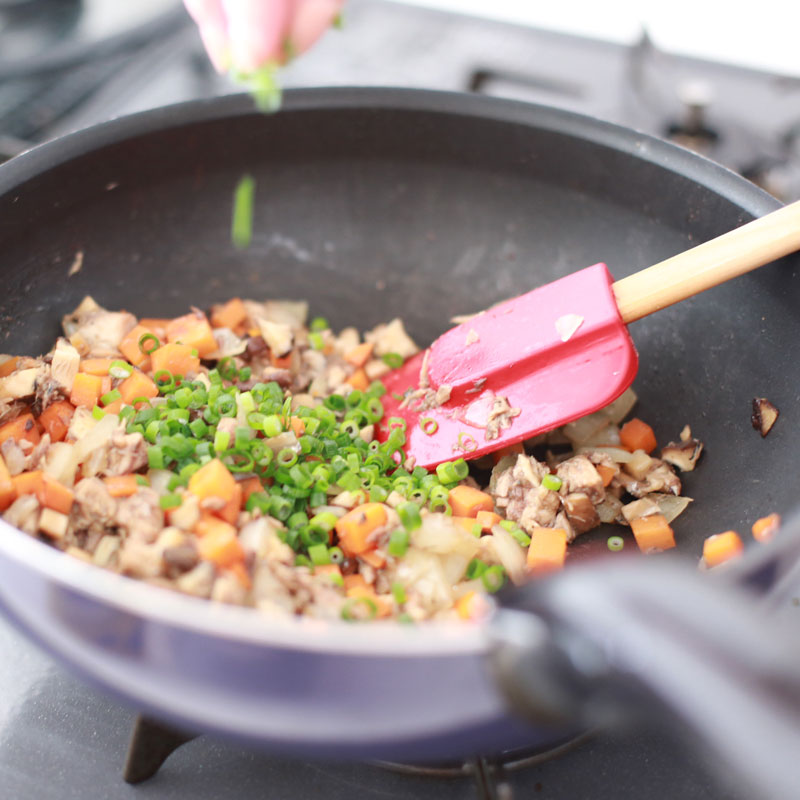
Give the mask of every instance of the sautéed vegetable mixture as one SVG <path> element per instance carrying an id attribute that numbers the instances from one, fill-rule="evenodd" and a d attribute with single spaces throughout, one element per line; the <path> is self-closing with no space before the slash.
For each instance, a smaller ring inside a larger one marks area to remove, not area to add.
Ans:
<path id="1" fill-rule="evenodd" d="M 462 458 L 427 472 L 405 459 L 403 421 L 383 421 L 389 436 L 379 442 L 375 430 L 383 415 L 381 377 L 419 350 L 397 318 L 362 335 L 352 327 L 335 334 L 321 317 L 307 323 L 307 303 L 232 299 L 205 312 L 195 309 L 174 319 L 140 318 L 123 311 L 107 311 L 88 296 L 63 322 L 64 334 L 42 358 L 3 356 L 0 371 L 0 507 L 6 522 L 77 558 L 156 585 L 221 602 L 251 606 L 268 615 L 304 615 L 327 619 L 476 619 L 486 611 L 485 593 L 563 567 L 570 542 L 603 522 L 629 526 L 643 552 L 675 546 L 671 523 L 688 505 L 675 469 L 693 470 L 703 448 L 688 428 L 656 458 L 653 430 L 637 418 L 621 424 L 636 402 L 631 390 L 603 410 L 529 442 L 500 451 L 471 470 Z M 620 549 L 623 539 L 611 536 L 608 549 Z"/>

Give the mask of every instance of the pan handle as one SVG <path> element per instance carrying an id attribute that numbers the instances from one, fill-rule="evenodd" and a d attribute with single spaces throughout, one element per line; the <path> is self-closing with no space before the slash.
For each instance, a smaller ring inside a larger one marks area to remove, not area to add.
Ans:
<path id="1" fill-rule="evenodd" d="M 490 658 L 496 676 L 513 709 L 540 723 L 580 722 L 590 725 L 604 724 L 624 713 L 643 713 L 693 732 L 722 766 L 752 788 L 755 797 L 797 798 L 800 773 L 800 630 L 771 614 L 744 589 L 700 574 L 668 558 L 647 560 L 615 557 L 612 563 L 575 567 L 552 579 L 538 581 L 510 593 L 491 626 L 494 645 Z"/>

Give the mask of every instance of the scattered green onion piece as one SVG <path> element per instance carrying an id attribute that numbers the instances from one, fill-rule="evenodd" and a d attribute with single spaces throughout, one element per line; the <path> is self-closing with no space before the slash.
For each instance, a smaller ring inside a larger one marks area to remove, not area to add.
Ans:
<path id="1" fill-rule="evenodd" d="M 466 567 L 465 577 L 469 580 L 479 579 L 488 569 L 488 565 L 480 559 L 473 558 Z"/>
<path id="2" fill-rule="evenodd" d="M 312 331 L 308 334 L 309 342 L 314 350 L 318 351 L 324 349 L 324 341 L 322 336 L 320 333 Z"/>
<path id="3" fill-rule="evenodd" d="M 122 360 L 112 360 L 109 370 L 109 375 L 113 378 L 121 379 L 126 378 L 132 374 L 134 367 L 127 362 Z"/>
<path id="4" fill-rule="evenodd" d="M 138 344 L 140 351 L 146 355 L 150 354 L 160 347 L 160 341 L 153 333 L 145 333 L 140 338 Z"/>
<path id="5" fill-rule="evenodd" d="M 297 554 L 294 562 L 295 566 L 301 566 L 310 567 L 312 566 L 312 562 L 306 555 L 302 554 Z"/>
<path id="6" fill-rule="evenodd" d="M 409 532 L 405 529 L 400 528 L 393 531 L 390 535 L 388 546 L 388 554 L 399 559 L 404 556 L 407 552 L 410 540 Z"/>
<path id="7" fill-rule="evenodd" d="M 401 522 L 407 531 L 412 531 L 421 527 L 422 521 L 418 506 L 412 502 L 399 505 L 396 510 Z"/>
<path id="8" fill-rule="evenodd" d="M 96 420 L 101 420 L 105 416 L 106 412 L 98 406 L 94 406 L 92 410 L 92 417 Z"/>
<path id="9" fill-rule="evenodd" d="M 222 453 L 228 449 L 230 442 L 230 432 L 218 429 L 215 434 L 214 441 L 214 448 L 217 453 Z"/>
<path id="10" fill-rule="evenodd" d="M 344 561 L 345 557 L 343 551 L 337 545 L 332 547 L 328 548 L 328 555 L 331 563 L 336 564 L 340 564 Z"/>
<path id="11" fill-rule="evenodd" d="M 481 575 L 481 580 L 485 589 L 491 593 L 497 592 L 505 584 L 505 571 L 503 567 L 499 565 L 494 565 L 487 568 L 485 572 Z"/>
<path id="12" fill-rule="evenodd" d="M 374 619 L 377 614 L 377 606 L 371 598 L 365 597 L 354 597 L 348 599 L 342 607 L 341 616 L 347 621 L 356 621 L 365 618 L 361 615 L 366 613 L 366 619 Z M 358 611 L 363 608 L 363 612 Z"/>
<path id="13" fill-rule="evenodd" d="M 104 394 L 100 397 L 100 401 L 104 407 L 116 401 L 121 399 L 121 394 L 119 389 L 114 389 L 109 392 Z"/>
<path id="14" fill-rule="evenodd" d="M 298 456 L 296 452 L 290 448 L 286 447 L 283 448 L 277 453 L 276 460 L 279 465 L 287 468 L 292 466 L 298 462 Z"/>
<path id="15" fill-rule="evenodd" d="M 308 547 L 308 554 L 311 561 L 314 566 L 323 566 L 331 563 L 327 546 L 324 544 L 316 544 Z"/>
<path id="16" fill-rule="evenodd" d="M 624 547 L 624 540 L 619 536 L 610 536 L 607 541 L 607 546 L 610 551 L 615 552 L 621 551 Z"/>
<path id="17" fill-rule="evenodd" d="M 562 479 L 554 475 L 550 474 L 543 475 L 541 482 L 542 486 L 548 490 L 557 491 L 561 488 L 562 484 Z"/>
<path id="18" fill-rule="evenodd" d="M 509 532 L 512 536 L 521 546 L 526 547 L 530 546 L 531 542 L 531 538 L 520 528 L 515 528 Z"/>
<path id="19" fill-rule="evenodd" d="M 165 461 L 163 451 L 161 447 L 156 445 L 148 447 L 148 466 L 152 469 L 163 469 L 165 465 Z"/>
<path id="20" fill-rule="evenodd" d="M 238 249 L 243 250 L 248 248 L 252 240 L 254 196 L 255 192 L 255 179 L 250 175 L 244 175 L 239 181 L 235 189 L 233 207 L 231 233 L 232 244 Z"/>
<path id="21" fill-rule="evenodd" d="M 468 433 L 460 432 L 457 441 L 457 448 L 465 452 L 473 452 L 478 449 L 478 443 L 474 436 Z"/>
<path id="22" fill-rule="evenodd" d="M 144 486 L 149 486 L 150 484 L 148 479 L 144 476 L 140 475 L 136 475 L 136 481 L 137 485 Z"/>
<path id="23" fill-rule="evenodd" d="M 438 430 L 439 426 L 437 421 L 430 417 L 421 418 L 419 423 L 422 430 L 424 434 L 431 436 L 435 434 Z"/>
<path id="24" fill-rule="evenodd" d="M 404 362 L 403 356 L 397 353 L 391 352 L 383 355 L 382 359 L 385 364 L 392 369 L 398 368 L 402 366 Z"/>
<path id="25" fill-rule="evenodd" d="M 329 329 L 330 327 L 327 319 L 321 316 L 318 316 L 311 320 L 310 327 L 311 332 L 317 332 Z"/>
<path id="26" fill-rule="evenodd" d="M 182 505 L 182 496 L 175 494 L 167 494 L 160 497 L 159 501 L 161 509 L 166 510 L 176 508 Z"/>
<path id="27" fill-rule="evenodd" d="M 407 600 L 405 588 L 402 583 L 398 582 L 393 582 L 391 587 L 391 591 L 394 599 L 397 604 L 400 605 L 404 604 Z"/>

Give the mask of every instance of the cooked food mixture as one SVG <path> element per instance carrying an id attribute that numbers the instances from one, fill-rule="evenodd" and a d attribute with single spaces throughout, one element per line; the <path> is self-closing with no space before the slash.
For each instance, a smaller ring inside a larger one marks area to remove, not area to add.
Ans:
<path id="1" fill-rule="evenodd" d="M 404 621 L 480 617 L 486 608 L 484 594 L 563 566 L 570 542 L 603 522 L 629 526 L 643 552 L 675 546 L 671 523 L 688 505 L 674 467 L 693 470 L 703 448 L 688 428 L 656 458 L 654 431 L 638 418 L 621 424 L 636 402 L 631 390 L 603 410 L 470 467 L 460 458 L 428 471 L 406 461 L 404 421 L 385 419 L 386 441 L 376 439 L 376 425 L 383 417 L 381 376 L 419 351 L 398 319 L 361 335 L 352 327 L 335 334 L 322 317 L 307 322 L 306 303 L 233 299 L 206 312 L 197 309 L 173 319 L 137 318 L 125 311 L 108 311 L 88 297 L 63 322 L 64 334 L 42 358 L 6 356 L 0 362 L 0 510 L 9 524 L 87 562 L 170 589 L 223 602 L 255 607 L 265 614 L 355 620 L 393 617 Z M 500 428 L 514 415 L 510 406 L 496 416 Z M 621 549 L 624 539 L 612 535 L 608 549 Z"/>

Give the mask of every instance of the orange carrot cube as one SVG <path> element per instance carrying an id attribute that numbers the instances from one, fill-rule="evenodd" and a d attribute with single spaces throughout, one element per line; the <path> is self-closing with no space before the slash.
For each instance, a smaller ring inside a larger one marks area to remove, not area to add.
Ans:
<path id="1" fill-rule="evenodd" d="M 35 446 L 40 442 L 40 432 L 32 414 L 26 413 L 4 424 L 0 428 L 0 444 L 8 439 L 13 439 L 18 442 L 23 439 L 26 440 Z"/>
<path id="2" fill-rule="evenodd" d="M 369 550 L 374 549 L 377 544 L 373 541 L 369 541 L 369 535 L 376 529 L 386 524 L 388 517 L 385 507 L 379 503 L 365 503 L 353 509 L 340 518 L 335 524 L 335 528 L 342 550 L 349 555 L 360 555 Z"/>
<path id="3" fill-rule="evenodd" d="M 348 385 L 359 391 L 366 391 L 369 387 L 369 379 L 364 369 L 359 368 L 349 377 L 345 381 Z"/>
<path id="4" fill-rule="evenodd" d="M 240 325 L 245 322 L 247 315 L 246 309 L 243 302 L 240 298 L 236 297 L 221 305 L 217 305 L 212 308 L 211 321 L 211 325 L 216 328 L 222 327 L 234 330 Z"/>
<path id="5" fill-rule="evenodd" d="M 33 494 L 40 498 L 43 493 L 43 472 L 39 470 L 22 473 L 11 478 L 17 496 Z"/>
<path id="6" fill-rule="evenodd" d="M 158 396 L 159 391 L 153 380 L 142 372 L 138 370 L 134 370 L 131 374 L 119 384 L 118 388 L 120 392 L 122 401 L 126 404 L 132 404 L 134 399 L 138 397 L 152 398 Z"/>
<path id="7" fill-rule="evenodd" d="M 740 556 L 744 549 L 742 541 L 738 534 L 733 529 L 719 534 L 713 535 L 705 539 L 703 546 L 703 558 L 707 567 L 714 567 L 730 559 Z"/>
<path id="8" fill-rule="evenodd" d="M 5 511 L 17 497 L 17 491 L 3 458 L 0 455 L 0 511 Z"/>
<path id="9" fill-rule="evenodd" d="M 536 527 L 531 534 L 531 541 L 527 554 L 527 566 L 535 575 L 559 570 L 564 567 L 567 547 L 567 535 L 565 530 L 560 528 L 550 528 Z"/>
<path id="10" fill-rule="evenodd" d="M 604 488 L 605 487 L 609 486 L 611 482 L 618 472 L 615 468 L 600 464 L 595 466 L 602 480 Z"/>
<path id="11" fill-rule="evenodd" d="M 139 323 L 124 337 L 119 346 L 119 350 L 128 362 L 135 366 L 142 367 L 148 355 L 139 344 L 142 337 L 148 334 L 158 338 L 153 330 Z M 154 347 L 156 343 L 148 339 L 144 344 L 144 350 L 150 351 Z M 164 341 L 159 338 L 159 342 Z"/>
<path id="12" fill-rule="evenodd" d="M 479 511 L 494 511 L 494 502 L 492 497 L 487 493 L 466 485 L 459 485 L 450 490 L 448 499 L 454 516 L 476 517 Z"/>
<path id="13" fill-rule="evenodd" d="M 639 549 L 643 552 L 654 550 L 665 550 L 675 547 L 674 533 L 663 515 L 656 514 L 632 520 L 630 524 Z"/>
<path id="14" fill-rule="evenodd" d="M 236 495 L 237 487 L 241 494 L 241 488 L 237 486 L 235 479 L 220 459 L 212 459 L 189 477 L 188 489 L 201 500 L 210 497 L 219 497 L 227 503 Z"/>
<path id="15" fill-rule="evenodd" d="M 156 335 L 160 342 L 166 342 L 166 328 L 171 320 L 164 318 L 142 318 L 138 321 L 140 325 L 152 331 Z"/>
<path id="16" fill-rule="evenodd" d="M 42 482 L 41 493 L 39 498 L 42 505 L 47 508 L 57 511 L 63 514 L 69 514 L 73 504 L 74 498 L 74 494 L 72 490 L 59 482 L 51 476 L 46 473 L 42 475 Z"/>
<path id="17" fill-rule="evenodd" d="M 231 524 L 235 524 L 237 520 L 242 506 L 243 488 L 239 483 L 235 483 L 231 496 L 226 502 L 225 506 L 221 509 L 212 513 Z"/>
<path id="18" fill-rule="evenodd" d="M 83 406 L 91 409 L 96 405 L 102 392 L 102 377 L 79 372 L 75 377 L 69 399 L 73 406 Z"/>
<path id="19" fill-rule="evenodd" d="M 234 526 L 216 517 L 210 516 L 204 516 L 197 524 L 195 529 L 199 537 L 197 544 L 198 551 L 201 557 L 221 567 L 230 567 L 235 563 L 243 561 L 245 553 L 243 548 L 237 537 L 237 532 Z"/>
<path id="20" fill-rule="evenodd" d="M 491 511 L 482 510 L 478 512 L 475 519 L 480 524 L 482 531 L 487 532 L 491 531 L 492 527 L 497 524 L 502 520 L 501 516 Z"/>
<path id="21" fill-rule="evenodd" d="M 752 533 L 755 540 L 759 542 L 765 542 L 772 538 L 779 528 L 781 524 L 781 516 L 775 512 L 764 517 L 757 520 L 752 527 Z"/>
<path id="22" fill-rule="evenodd" d="M 111 476 L 104 478 L 104 482 L 109 493 L 113 497 L 128 497 L 134 495 L 139 490 L 139 485 L 136 475 L 128 474 L 127 475 Z"/>
<path id="23" fill-rule="evenodd" d="M 188 375 L 196 373 L 200 367 L 200 360 L 199 355 L 194 355 L 195 348 L 187 344 L 169 343 L 156 350 L 150 355 L 152 371 L 155 374 L 162 371 L 167 371 L 173 375 L 181 374 L 184 378 Z"/>
<path id="24" fill-rule="evenodd" d="M 195 349 L 201 358 L 218 350 L 218 346 L 209 323 L 205 316 L 193 313 L 188 314 L 174 319 L 166 325 L 166 334 L 168 342 L 182 344 Z"/>
<path id="25" fill-rule="evenodd" d="M 374 346 L 374 344 L 365 342 L 356 346 L 347 352 L 344 357 L 348 363 L 358 368 L 362 368 L 371 357 Z"/>
<path id="26" fill-rule="evenodd" d="M 90 375 L 99 376 L 105 376 L 109 375 L 110 368 L 114 359 L 108 358 L 91 358 L 81 360 L 79 371 Z"/>
<path id="27" fill-rule="evenodd" d="M 620 442 L 623 447 L 631 452 L 640 449 L 649 454 L 657 447 L 657 441 L 653 430 L 648 424 L 637 418 L 635 418 L 624 424 L 620 430 Z"/>

